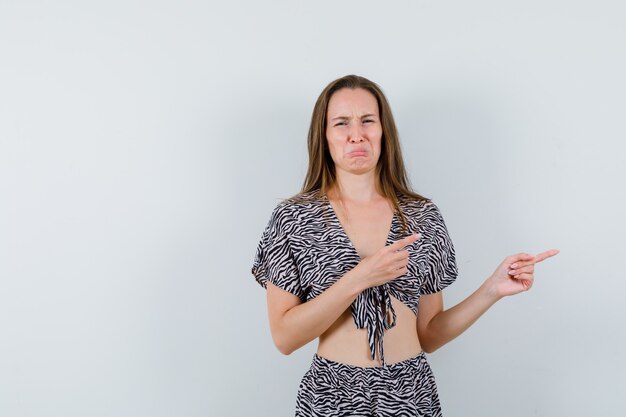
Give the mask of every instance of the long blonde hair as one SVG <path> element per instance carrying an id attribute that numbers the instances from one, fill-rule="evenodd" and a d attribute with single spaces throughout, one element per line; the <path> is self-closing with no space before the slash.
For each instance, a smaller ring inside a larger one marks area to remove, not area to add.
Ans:
<path id="1" fill-rule="evenodd" d="M 382 128 L 382 136 L 381 151 L 376 168 L 378 191 L 391 202 L 400 219 L 403 228 L 406 228 L 406 220 L 400 208 L 398 196 L 402 196 L 419 200 L 429 201 L 429 199 L 418 194 L 413 191 L 408 178 L 402 156 L 397 129 L 389 104 L 380 87 L 373 82 L 363 77 L 355 75 L 347 75 L 333 81 L 322 91 L 315 104 L 308 133 L 308 151 L 309 161 L 308 168 L 301 192 L 306 193 L 317 190 L 324 196 L 336 183 L 335 166 L 330 153 L 326 136 L 327 114 L 328 104 L 333 94 L 339 90 L 345 88 L 354 89 L 361 88 L 373 94 L 377 100 Z"/>

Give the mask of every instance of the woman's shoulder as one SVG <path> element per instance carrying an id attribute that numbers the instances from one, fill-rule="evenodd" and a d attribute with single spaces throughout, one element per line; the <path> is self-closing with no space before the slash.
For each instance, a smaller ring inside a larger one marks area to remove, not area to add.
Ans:
<path id="1" fill-rule="evenodd" d="M 319 205 L 324 201 L 325 197 L 319 189 L 306 192 L 301 192 L 282 201 L 283 204 L 292 206 L 297 207 L 304 207 L 314 205 Z"/>
<path id="2" fill-rule="evenodd" d="M 426 198 L 417 198 L 408 196 L 410 197 L 403 197 L 399 202 L 401 208 L 404 215 L 408 218 L 410 222 L 422 224 L 426 224 L 435 225 L 444 223 L 444 219 L 441 211 L 437 204 L 432 199 Z"/>
<path id="3" fill-rule="evenodd" d="M 280 201 L 276 206 L 272 214 L 272 217 L 283 221 L 300 218 L 303 216 L 317 214 L 320 208 L 323 206 L 325 198 L 318 189 L 310 192 L 302 192 Z"/>
<path id="4" fill-rule="evenodd" d="M 411 195 L 397 194 L 398 201 L 399 205 L 405 214 L 416 214 L 425 210 L 427 210 L 435 206 L 434 202 L 430 199 L 419 195 Z"/>

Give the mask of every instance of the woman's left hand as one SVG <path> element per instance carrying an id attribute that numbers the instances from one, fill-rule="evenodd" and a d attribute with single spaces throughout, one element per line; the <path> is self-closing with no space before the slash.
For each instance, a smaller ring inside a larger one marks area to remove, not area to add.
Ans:
<path id="1" fill-rule="evenodd" d="M 558 249 L 552 249 L 533 256 L 526 253 L 521 253 L 507 257 L 496 269 L 494 273 L 488 278 L 498 297 L 510 296 L 528 290 L 532 287 L 534 280 L 534 265 L 542 261 L 559 253 Z"/>

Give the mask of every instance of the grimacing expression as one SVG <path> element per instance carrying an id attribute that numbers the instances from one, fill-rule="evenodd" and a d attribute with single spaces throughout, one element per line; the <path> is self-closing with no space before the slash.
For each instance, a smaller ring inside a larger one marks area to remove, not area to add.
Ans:
<path id="1" fill-rule="evenodd" d="M 331 156 L 334 162 L 336 171 L 342 170 L 354 174 L 362 174 L 375 169 L 380 155 L 382 138 L 382 125 L 380 120 L 378 104 L 375 96 L 367 90 L 359 88 L 354 89 L 344 88 L 335 92 L 331 97 L 328 104 L 327 115 L 326 136 Z"/>

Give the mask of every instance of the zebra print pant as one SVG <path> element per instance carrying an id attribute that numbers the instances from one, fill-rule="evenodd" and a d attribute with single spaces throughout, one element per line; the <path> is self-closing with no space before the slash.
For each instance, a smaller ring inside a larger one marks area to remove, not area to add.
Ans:
<path id="1" fill-rule="evenodd" d="M 376 367 L 359 367 L 335 362 L 321 357 L 315 354 L 310 368 L 303 377 L 298 390 L 295 417 L 347 417 L 362 416 L 375 417 L 398 416 L 441 417 L 441 408 L 434 376 L 423 351 L 417 356 L 398 363 Z"/>

